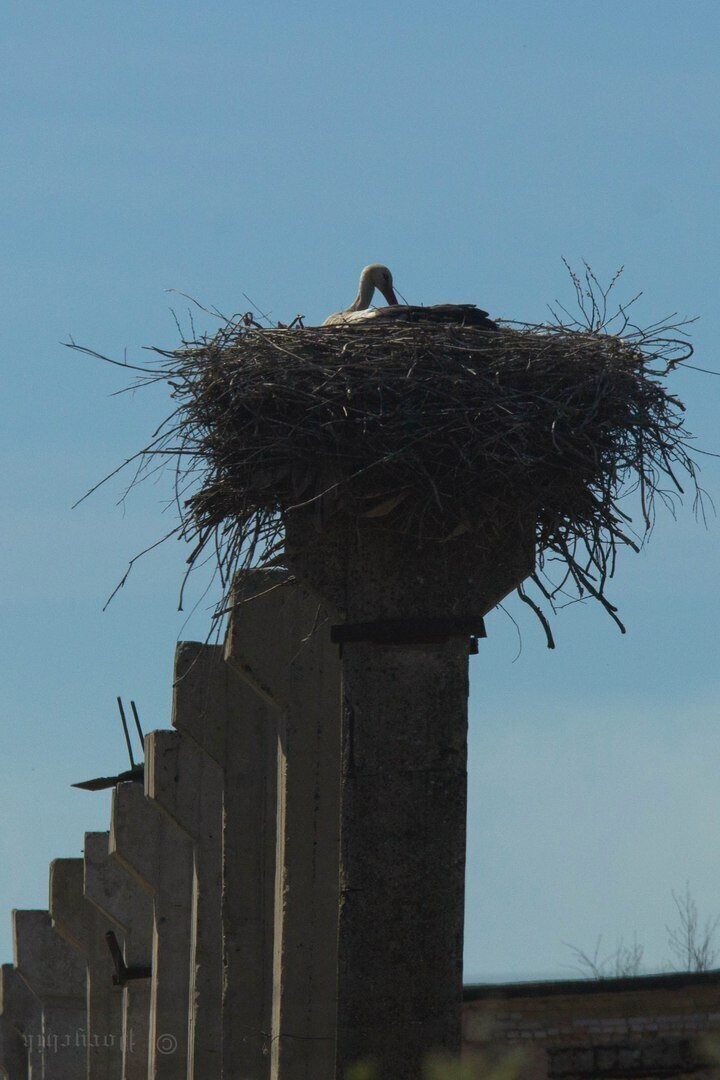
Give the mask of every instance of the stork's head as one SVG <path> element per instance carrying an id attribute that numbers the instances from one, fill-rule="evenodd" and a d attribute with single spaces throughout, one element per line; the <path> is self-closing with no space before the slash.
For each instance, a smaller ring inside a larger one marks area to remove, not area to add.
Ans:
<path id="1" fill-rule="evenodd" d="M 363 269 L 361 276 L 361 291 L 364 282 L 380 291 L 389 305 L 397 305 L 398 301 L 394 293 L 392 275 L 389 269 L 385 265 L 379 264 L 370 264 Z"/>

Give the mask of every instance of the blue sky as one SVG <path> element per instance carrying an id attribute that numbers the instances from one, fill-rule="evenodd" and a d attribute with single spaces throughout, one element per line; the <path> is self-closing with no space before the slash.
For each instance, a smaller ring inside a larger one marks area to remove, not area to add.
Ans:
<path id="1" fill-rule="evenodd" d="M 170 307 L 186 322 L 186 301 L 165 291 L 174 287 L 230 314 L 247 308 L 246 293 L 274 318 L 319 320 L 351 299 L 362 264 L 384 260 L 409 302 L 475 301 L 496 316 L 536 321 L 555 298 L 571 299 L 562 259 L 588 261 L 603 281 L 624 263 L 621 297 L 644 293 L 636 311 L 646 323 L 673 312 L 701 318 L 692 330 L 698 365 L 718 369 L 719 6 L 698 0 L 457 3 L 267 4 L 249 11 L 228 2 L 23 2 L 9 3 L 0 50 L 3 143 L 2 200 L 3 385 L 0 432 L 3 468 L 1 572 L 0 953 L 10 959 L 9 908 L 45 905 L 49 859 L 80 853 L 83 831 L 107 827 L 107 798 L 70 790 L 71 781 L 123 766 L 124 752 L 115 717 L 115 694 L 136 697 L 146 728 L 168 724 L 173 647 L 178 637 L 205 636 L 206 608 L 187 624 L 175 608 L 186 553 L 176 541 L 142 561 L 106 613 L 101 610 L 131 556 L 173 524 L 169 480 L 147 485 L 120 504 L 121 480 L 72 510 L 83 492 L 142 444 L 169 407 L 163 389 L 113 397 L 128 381 L 122 373 L 60 347 L 69 335 L 112 356 L 138 358 L 143 345 L 173 346 L 178 338 Z M 650 969 L 668 965 L 665 925 L 675 917 L 671 894 L 689 884 L 703 916 L 720 913 L 718 667 L 718 521 L 698 526 L 688 506 L 674 520 L 664 513 L 642 554 L 624 553 L 612 591 L 629 632 L 622 637 L 604 613 L 580 604 L 558 615 L 552 654 L 532 616 L 509 601 L 523 638 L 501 611 L 488 620 L 489 637 L 472 663 L 466 978 L 567 975 L 567 941 L 591 950 L 599 933 L 609 948 L 637 933 Z M 688 369 L 671 380 L 702 448 L 716 452 L 720 380 Z M 719 462 L 703 457 L 703 484 L 718 501 Z"/>

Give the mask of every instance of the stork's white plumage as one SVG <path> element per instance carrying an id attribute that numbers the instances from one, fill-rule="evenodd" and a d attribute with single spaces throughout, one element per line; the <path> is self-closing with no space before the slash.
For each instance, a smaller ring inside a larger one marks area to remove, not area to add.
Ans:
<path id="1" fill-rule="evenodd" d="M 375 316 L 375 310 L 368 310 L 376 288 L 382 293 L 389 305 L 399 305 L 393 289 L 392 274 L 388 268 L 381 264 L 370 264 L 362 270 L 357 294 L 353 302 L 343 311 L 332 314 L 324 320 L 323 325 L 342 325 L 364 320 Z"/>

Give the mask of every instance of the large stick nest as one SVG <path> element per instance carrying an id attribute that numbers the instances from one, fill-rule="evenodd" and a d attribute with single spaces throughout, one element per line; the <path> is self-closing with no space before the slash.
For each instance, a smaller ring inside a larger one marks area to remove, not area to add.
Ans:
<path id="1" fill-rule="evenodd" d="M 175 461 L 181 535 L 193 543 L 190 565 L 214 547 L 225 591 L 238 566 L 282 563 L 284 515 L 318 500 L 324 511 L 384 518 L 390 528 L 405 530 L 409 544 L 440 542 L 487 527 L 488 507 L 510 503 L 532 508 L 535 514 L 539 569 L 533 580 L 553 606 L 571 596 L 593 595 L 619 621 L 604 592 L 620 545 L 637 549 L 653 523 L 657 497 L 672 507 L 688 479 L 696 497 L 698 488 L 680 401 L 667 391 L 665 375 L 692 351 L 686 342 L 669 337 L 665 325 L 607 333 L 599 319 L 589 330 L 570 325 L 504 326 L 494 333 L 460 325 L 399 324 L 263 330 L 246 319 L 228 323 L 216 334 L 160 354 L 160 369 L 148 369 L 147 378 L 168 380 L 177 408 L 139 456 L 143 469 L 169 454 Z M 635 491 L 635 528 L 623 497 Z M 521 595 L 540 614 L 521 586 Z"/>

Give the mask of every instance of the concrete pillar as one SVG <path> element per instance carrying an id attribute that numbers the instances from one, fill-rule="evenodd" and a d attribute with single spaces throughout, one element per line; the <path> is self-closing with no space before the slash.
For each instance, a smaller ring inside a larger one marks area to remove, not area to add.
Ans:
<path id="1" fill-rule="evenodd" d="M 176 651 L 173 725 L 193 738 L 223 768 L 222 911 L 223 953 L 222 1049 L 223 1077 L 233 1080 L 266 1080 L 269 1074 L 272 997 L 272 962 L 275 844 L 275 767 L 276 731 L 273 711 L 225 661 L 222 647 L 184 641 Z"/>
<path id="2" fill-rule="evenodd" d="M 39 1046 L 28 1046 L 33 1079 L 38 1074 L 45 1080 L 76 1080 L 85 1075 L 86 985 L 85 965 L 76 951 L 52 927 L 49 912 L 38 910 L 14 910 L 13 917 L 15 967 L 40 1003 L 42 1020 Z"/>
<path id="3" fill-rule="evenodd" d="M 148 798 L 158 806 L 190 840 L 192 845 L 192 890 L 188 1048 L 188 1080 L 220 1080 L 222 1059 L 222 930 L 221 911 L 223 774 L 219 765 L 195 742 L 181 731 L 153 731 L 145 738 L 146 788 Z"/>
<path id="4" fill-rule="evenodd" d="M 105 935 L 114 926 L 84 896 L 84 864 L 82 858 L 54 860 L 50 866 L 50 913 L 54 928 L 84 959 L 87 970 L 86 1076 L 91 1080 L 122 1080 L 122 988 L 113 985 L 114 966 Z"/>
<path id="5" fill-rule="evenodd" d="M 383 1064 L 382 1078 L 417 1077 L 405 1063 L 414 1057 L 416 1071 L 423 1056 L 436 1047 L 460 1053 L 466 805 L 467 664 L 468 642 L 457 637 L 443 645 L 383 648 L 373 644 L 354 644 L 344 649 L 344 717 L 341 896 L 338 963 L 340 974 L 338 1036 L 341 1065 L 366 1057 L 377 1057 Z"/>
<path id="6" fill-rule="evenodd" d="M 340 799 L 340 912 L 338 938 L 337 1074 L 340 1078 L 354 1061 L 370 1057 L 378 1062 L 381 1080 L 415 1080 L 426 1056 L 435 1049 L 460 1051 L 466 802 L 467 666 L 471 636 L 482 631 L 482 617 L 533 570 L 534 532 L 532 517 L 518 510 L 495 508 L 494 518 L 469 537 L 426 544 L 372 519 L 328 517 L 301 511 L 286 516 L 286 558 L 292 570 L 325 601 L 343 614 L 331 635 L 342 647 L 342 783 Z"/>
<path id="7" fill-rule="evenodd" d="M 152 950 L 152 900 L 149 894 L 109 852 L 109 832 L 90 832 L 85 834 L 84 851 L 84 895 L 89 904 L 93 905 L 115 930 L 123 951 L 125 964 L 132 969 L 149 970 Z M 129 980 L 122 989 L 122 1080 L 147 1080 L 150 977 Z"/>
<path id="8" fill-rule="evenodd" d="M 0 1017 L 2 1021 L 0 1068 L 5 1070 L 8 1080 L 37 1080 L 41 1075 L 41 1054 L 37 1052 L 31 1055 L 31 1050 L 40 1048 L 42 1032 L 42 1015 L 40 1003 L 12 964 L 4 964 L 0 969 Z"/>
<path id="9" fill-rule="evenodd" d="M 196 811 L 189 828 L 194 839 L 194 924 L 196 928 L 191 965 L 191 1009 L 189 1034 L 193 1066 L 198 1076 L 221 1076 L 223 1055 L 223 933 L 222 900 L 223 804 L 226 757 L 226 674 L 221 647 L 182 642 L 176 648 L 173 680 L 172 725 L 187 740 L 193 740 L 205 760 L 194 767 L 200 774 L 202 798 L 191 800 Z"/>
<path id="10" fill-rule="evenodd" d="M 272 709 L 263 722 L 271 721 L 277 743 L 276 840 L 273 981 L 270 1075 L 273 1080 L 325 1080 L 334 1076 L 337 991 L 338 848 L 340 752 L 340 671 L 336 647 L 330 643 L 330 620 L 326 609 L 305 589 L 290 580 L 268 589 L 269 574 L 254 570 L 236 580 L 236 597 L 239 604 L 231 619 L 225 650 L 229 662 L 249 683 L 258 701 L 265 701 Z"/>
<path id="11" fill-rule="evenodd" d="M 153 902 L 153 934 L 151 964 L 152 968 L 148 1041 L 148 1080 L 175 1080 L 186 1075 L 187 1067 L 192 885 L 192 845 L 188 839 L 144 794 L 138 783 L 118 784 L 113 793 L 109 849 L 151 894 Z"/>

